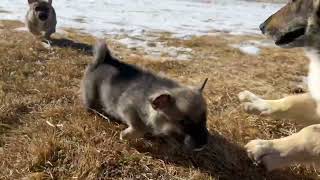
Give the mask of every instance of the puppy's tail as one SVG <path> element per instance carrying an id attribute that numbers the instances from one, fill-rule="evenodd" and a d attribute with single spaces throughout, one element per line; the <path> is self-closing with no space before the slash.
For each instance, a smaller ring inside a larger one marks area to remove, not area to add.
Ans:
<path id="1" fill-rule="evenodd" d="M 105 40 L 98 39 L 93 51 L 94 59 L 93 65 L 97 66 L 106 62 L 110 60 L 112 60 L 112 56 L 110 51 L 107 46 Z"/>

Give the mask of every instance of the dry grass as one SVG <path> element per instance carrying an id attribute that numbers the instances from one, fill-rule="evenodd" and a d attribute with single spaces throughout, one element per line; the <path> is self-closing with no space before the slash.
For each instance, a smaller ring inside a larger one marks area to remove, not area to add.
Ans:
<path id="1" fill-rule="evenodd" d="M 300 50 L 264 49 L 261 55 L 257 57 L 246 55 L 228 46 L 232 39 L 226 40 L 220 37 L 200 37 L 189 40 L 177 40 L 168 36 L 160 39 L 171 45 L 193 48 L 193 60 L 180 62 L 174 61 L 151 61 L 144 57 L 144 53 L 134 52 L 109 39 L 109 45 L 116 55 L 128 62 L 137 64 L 165 74 L 184 83 L 199 84 L 204 78 L 209 77 L 210 81 L 205 91 L 209 106 L 209 115 L 208 124 L 211 134 L 209 147 L 201 153 L 187 154 L 168 147 L 160 141 L 149 140 L 133 142 L 122 142 L 118 139 L 120 130 L 125 126 L 115 123 L 109 123 L 96 115 L 85 112 L 78 97 L 80 80 L 85 67 L 91 60 L 90 45 L 94 43 L 94 38 L 88 35 L 75 33 L 71 30 L 63 37 L 57 36 L 52 49 L 45 49 L 41 44 L 34 41 L 31 35 L 25 32 L 17 32 L 11 29 L 21 26 L 18 22 L 4 21 L 0 23 L 0 126 L 0 179 L 138 179 L 290 179 L 314 179 L 318 176 L 316 171 L 295 166 L 287 169 L 267 174 L 262 167 L 254 167 L 241 147 L 251 139 L 258 138 L 273 138 L 287 135 L 294 130 L 294 126 L 285 121 L 247 115 L 242 110 L 237 99 L 237 93 L 245 89 L 251 90 L 266 97 L 277 98 L 289 93 L 294 89 L 292 82 L 299 81 L 299 76 L 307 74 L 307 61 Z"/>

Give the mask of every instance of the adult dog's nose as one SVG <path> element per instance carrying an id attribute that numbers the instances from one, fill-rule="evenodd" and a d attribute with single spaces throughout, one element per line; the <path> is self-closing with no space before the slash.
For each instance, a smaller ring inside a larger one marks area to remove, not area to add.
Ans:
<path id="1" fill-rule="evenodd" d="M 262 33 L 265 34 L 266 23 L 265 22 L 261 24 L 260 25 L 259 27 Z"/>

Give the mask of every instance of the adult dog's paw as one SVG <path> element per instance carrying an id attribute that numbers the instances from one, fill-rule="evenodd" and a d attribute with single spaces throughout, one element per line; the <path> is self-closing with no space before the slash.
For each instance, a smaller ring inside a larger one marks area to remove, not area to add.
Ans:
<path id="1" fill-rule="evenodd" d="M 238 97 L 240 101 L 243 105 L 244 109 L 247 113 L 253 114 L 264 115 L 268 115 L 272 113 L 273 112 L 272 107 L 267 101 L 250 92 L 251 91 L 243 91 L 238 94 Z"/>
<path id="2" fill-rule="evenodd" d="M 262 140 L 256 139 L 258 140 L 253 140 L 248 143 L 245 147 L 249 158 L 256 163 L 261 164 L 263 164 L 265 168 L 269 171 L 279 168 L 283 163 L 286 159 L 283 157 L 281 157 L 281 153 L 276 149 L 275 150 L 274 145 L 272 141 L 266 140 Z"/>
<path id="3" fill-rule="evenodd" d="M 263 140 L 257 139 L 258 140 L 253 140 L 248 143 L 245 147 L 247 151 L 249 158 L 255 162 L 260 163 L 263 157 L 264 156 L 270 153 L 272 153 L 274 152 L 273 147 L 271 142 L 267 140 Z"/>

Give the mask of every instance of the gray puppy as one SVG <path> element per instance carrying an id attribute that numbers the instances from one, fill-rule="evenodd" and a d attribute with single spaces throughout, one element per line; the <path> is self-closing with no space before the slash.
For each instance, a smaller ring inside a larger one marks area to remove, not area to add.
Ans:
<path id="1" fill-rule="evenodd" d="M 51 34 L 55 33 L 56 29 L 57 20 L 56 19 L 56 14 L 54 9 L 52 6 L 52 0 L 44 1 L 46 0 L 28 0 L 29 6 L 29 10 L 27 11 L 26 20 L 26 24 L 28 29 L 33 35 L 38 36 L 42 36 L 46 39 L 50 39 Z M 44 31 L 44 35 L 42 34 Z"/>
<path id="2" fill-rule="evenodd" d="M 201 87 L 191 87 L 183 86 L 174 81 L 154 74 L 150 72 L 122 62 L 112 56 L 104 41 L 99 41 L 95 47 L 94 62 L 87 67 L 83 78 L 82 85 L 83 100 L 87 109 L 93 109 L 107 114 L 107 115 L 119 120 L 128 125 L 126 129 L 121 132 L 120 139 L 133 139 L 143 137 L 146 133 L 150 133 L 155 136 L 171 137 L 182 144 L 185 149 L 189 150 L 198 151 L 202 150 L 207 143 L 208 139 L 208 131 L 206 125 L 207 117 L 207 107 L 206 102 L 201 92 L 205 86 L 207 79 Z"/>

